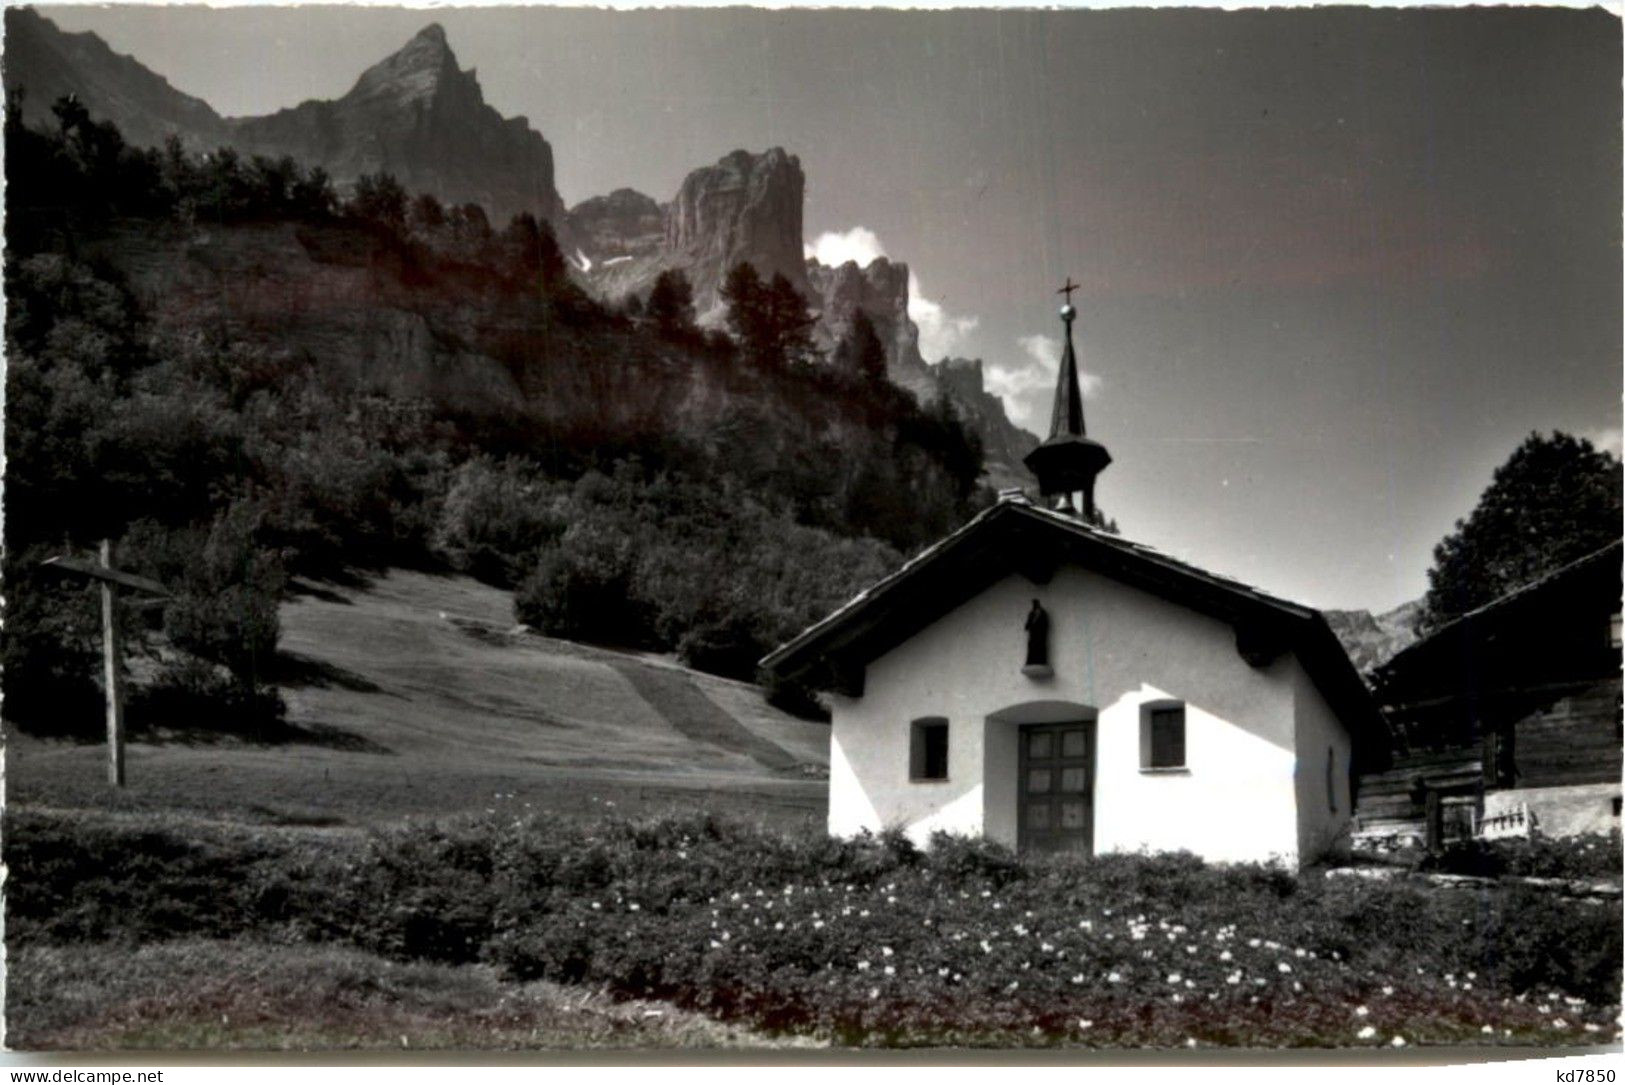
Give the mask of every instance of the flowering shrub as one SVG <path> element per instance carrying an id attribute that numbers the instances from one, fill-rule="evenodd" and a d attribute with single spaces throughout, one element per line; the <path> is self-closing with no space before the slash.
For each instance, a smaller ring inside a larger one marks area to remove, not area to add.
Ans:
<path id="1" fill-rule="evenodd" d="M 1450 842 L 1439 855 L 1423 857 L 1419 865 L 1421 869 L 1492 877 L 1515 876 L 1575 879 L 1619 878 L 1622 868 L 1621 834 L 1617 831 L 1605 834 L 1599 833 L 1563 838 L 1534 837 L 1493 840 L 1472 839 Z"/>
<path id="2" fill-rule="evenodd" d="M 166 883 L 193 895 L 214 876 L 210 912 L 241 930 L 270 925 L 301 939 L 347 941 L 400 956 L 495 963 L 516 978 L 589 983 L 627 997 L 658 997 L 726 1019 L 862 1045 L 1242 1045 L 1309 1046 L 1492 1043 L 1595 1043 L 1613 1038 L 1619 1002 L 1621 927 L 1618 910 L 1526 887 L 1467 891 L 1286 873 L 1258 866 L 1211 867 L 1188 855 L 1022 859 L 992 844 L 942 838 L 923 853 L 898 833 L 849 841 L 780 835 L 705 816 L 563 824 L 554 818 L 479 818 L 408 826 L 377 835 L 361 851 L 292 861 L 267 850 L 180 849 L 164 832 L 130 833 L 77 856 L 79 834 L 51 834 L 38 816 L 8 826 L 7 859 L 13 871 L 10 930 L 47 938 L 67 901 L 74 901 L 72 936 L 114 937 L 131 918 L 125 875 L 147 874 L 161 855 L 166 879 L 143 887 L 139 914 L 169 914 L 165 923 L 123 928 L 148 939 L 185 932 L 162 898 Z M 32 886 L 33 867 L 51 876 Z"/>

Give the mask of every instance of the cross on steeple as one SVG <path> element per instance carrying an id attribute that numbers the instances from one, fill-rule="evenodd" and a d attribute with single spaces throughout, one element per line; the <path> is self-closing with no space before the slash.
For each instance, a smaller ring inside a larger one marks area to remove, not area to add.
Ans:
<path id="1" fill-rule="evenodd" d="M 1070 306 L 1071 295 L 1074 291 L 1081 288 L 1078 284 L 1073 284 L 1069 275 L 1068 275 L 1064 286 L 1055 292 L 1065 295 L 1066 303 Z"/>

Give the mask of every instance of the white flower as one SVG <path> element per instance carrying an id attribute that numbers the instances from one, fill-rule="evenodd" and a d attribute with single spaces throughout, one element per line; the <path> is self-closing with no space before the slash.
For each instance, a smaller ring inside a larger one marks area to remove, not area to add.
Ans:
<path id="1" fill-rule="evenodd" d="M 1223 962 L 1230 962 L 1233 958 L 1231 952 L 1227 950 L 1223 950 L 1218 959 Z"/>
<path id="2" fill-rule="evenodd" d="M 890 965 L 886 965 L 884 968 L 884 973 L 889 976 L 895 974 L 895 970 L 894 966 Z"/>
<path id="3" fill-rule="evenodd" d="M 856 967 L 860 971 L 867 971 L 871 967 L 869 962 L 866 960 L 858 962 Z"/>
<path id="4" fill-rule="evenodd" d="M 1235 970 L 1226 977 L 1226 983 L 1230 985 L 1235 985 L 1239 984 L 1242 977 L 1241 970 Z"/>
<path id="5" fill-rule="evenodd" d="M 885 957 L 890 957 L 894 955 L 894 952 L 892 948 L 888 946 L 881 946 L 881 955 Z"/>
<path id="6" fill-rule="evenodd" d="M 1390 1042 L 1390 1046 L 1397 1048 L 1406 1046 L 1406 1040 L 1401 1035 L 1395 1035 Z"/>
<path id="7" fill-rule="evenodd" d="M 1174 973 L 1170 973 L 1167 977 L 1167 982 L 1170 984 L 1179 984 L 1182 980 L 1182 976 L 1176 972 Z"/>
<path id="8" fill-rule="evenodd" d="M 1286 974 L 1291 973 L 1292 969 L 1291 965 L 1283 961 L 1277 964 L 1277 969 L 1279 973 Z"/>
<path id="9" fill-rule="evenodd" d="M 1366 1017 L 1369 1013 L 1368 1007 L 1361 1005 L 1355 1008 L 1354 1012 L 1357 1017 Z"/>
<path id="10" fill-rule="evenodd" d="M 1494 1031 L 1493 1026 L 1487 1024 L 1481 1027 L 1480 1032 L 1483 1034 L 1493 1034 Z"/>
<path id="11" fill-rule="evenodd" d="M 1085 975 L 1081 974 L 1075 974 L 1071 979 L 1071 983 L 1075 985 L 1082 985 L 1085 981 Z"/>
<path id="12" fill-rule="evenodd" d="M 1361 1028 L 1357 1033 L 1357 1037 L 1361 1039 L 1371 1039 L 1376 1035 L 1376 1031 L 1374 1027 L 1368 1025 Z"/>
<path id="13" fill-rule="evenodd" d="M 1568 1024 L 1565 1019 L 1560 1017 L 1553 1020 L 1550 1024 L 1551 1029 L 1564 1030 L 1568 1028 Z"/>
<path id="14" fill-rule="evenodd" d="M 1114 984 L 1122 982 L 1122 977 L 1120 973 L 1113 971 L 1108 974 L 1107 978 L 1108 982 Z"/>
<path id="15" fill-rule="evenodd" d="M 1093 1020 L 1081 1019 L 1078 1022 L 1078 1028 L 1081 1030 L 1086 1030 L 1093 1027 Z"/>
<path id="16" fill-rule="evenodd" d="M 1394 991 L 1393 987 L 1385 985 L 1381 989 L 1384 996 L 1391 996 Z"/>

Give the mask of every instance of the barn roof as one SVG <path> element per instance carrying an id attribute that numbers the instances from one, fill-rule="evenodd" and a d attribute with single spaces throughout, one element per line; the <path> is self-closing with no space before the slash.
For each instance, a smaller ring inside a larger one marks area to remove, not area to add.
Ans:
<path id="1" fill-rule="evenodd" d="M 780 676 L 846 692 L 860 692 L 865 665 L 1007 575 L 1017 573 L 1044 584 L 1061 563 L 1084 567 L 1229 623 L 1235 628 L 1238 652 L 1253 665 L 1261 665 L 1286 650 L 1295 653 L 1323 695 L 1352 731 L 1386 735 L 1386 727 L 1363 681 L 1319 611 L 1178 560 L 1149 547 L 1093 527 L 1071 516 L 1041 508 L 1020 497 L 1000 501 L 765 657 L 761 666 Z"/>
<path id="2" fill-rule="evenodd" d="M 1505 685 L 1529 681 L 1533 669 L 1531 655 L 1555 657 L 1565 665 L 1600 666 L 1602 674 L 1618 672 L 1619 653 L 1587 651 L 1600 641 L 1600 630 L 1572 630 L 1583 610 L 1620 608 L 1621 564 L 1625 541 L 1616 540 L 1456 618 L 1398 652 L 1374 672 L 1375 682 L 1386 704 L 1447 692 L 1476 697 Z M 1578 643 L 1567 643 L 1569 633 L 1578 633 Z"/>

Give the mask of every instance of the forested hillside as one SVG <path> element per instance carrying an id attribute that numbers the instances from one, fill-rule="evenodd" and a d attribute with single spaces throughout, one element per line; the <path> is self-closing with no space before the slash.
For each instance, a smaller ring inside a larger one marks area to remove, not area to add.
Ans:
<path id="1" fill-rule="evenodd" d="M 324 173 L 289 160 L 134 148 L 72 101 L 57 102 L 54 126 L 27 128 L 13 100 L 7 110 L 6 718 L 53 733 L 97 724 L 95 595 L 42 573 L 42 558 L 112 538 L 116 564 L 164 580 L 176 593 L 165 605 L 131 610 L 133 722 L 261 730 L 277 726 L 277 603 L 290 578 L 344 578 L 390 566 L 461 569 L 518 591 L 518 617 L 550 633 L 678 652 L 694 665 L 747 678 L 761 652 L 894 566 L 906 552 L 954 525 L 979 501 L 980 448 L 948 407 L 925 407 L 883 380 L 696 330 L 687 311 L 632 315 L 603 308 L 574 285 L 548 226 L 525 214 L 495 229 L 481 208 L 410 195 L 388 175 L 368 175 L 342 200 Z"/>

